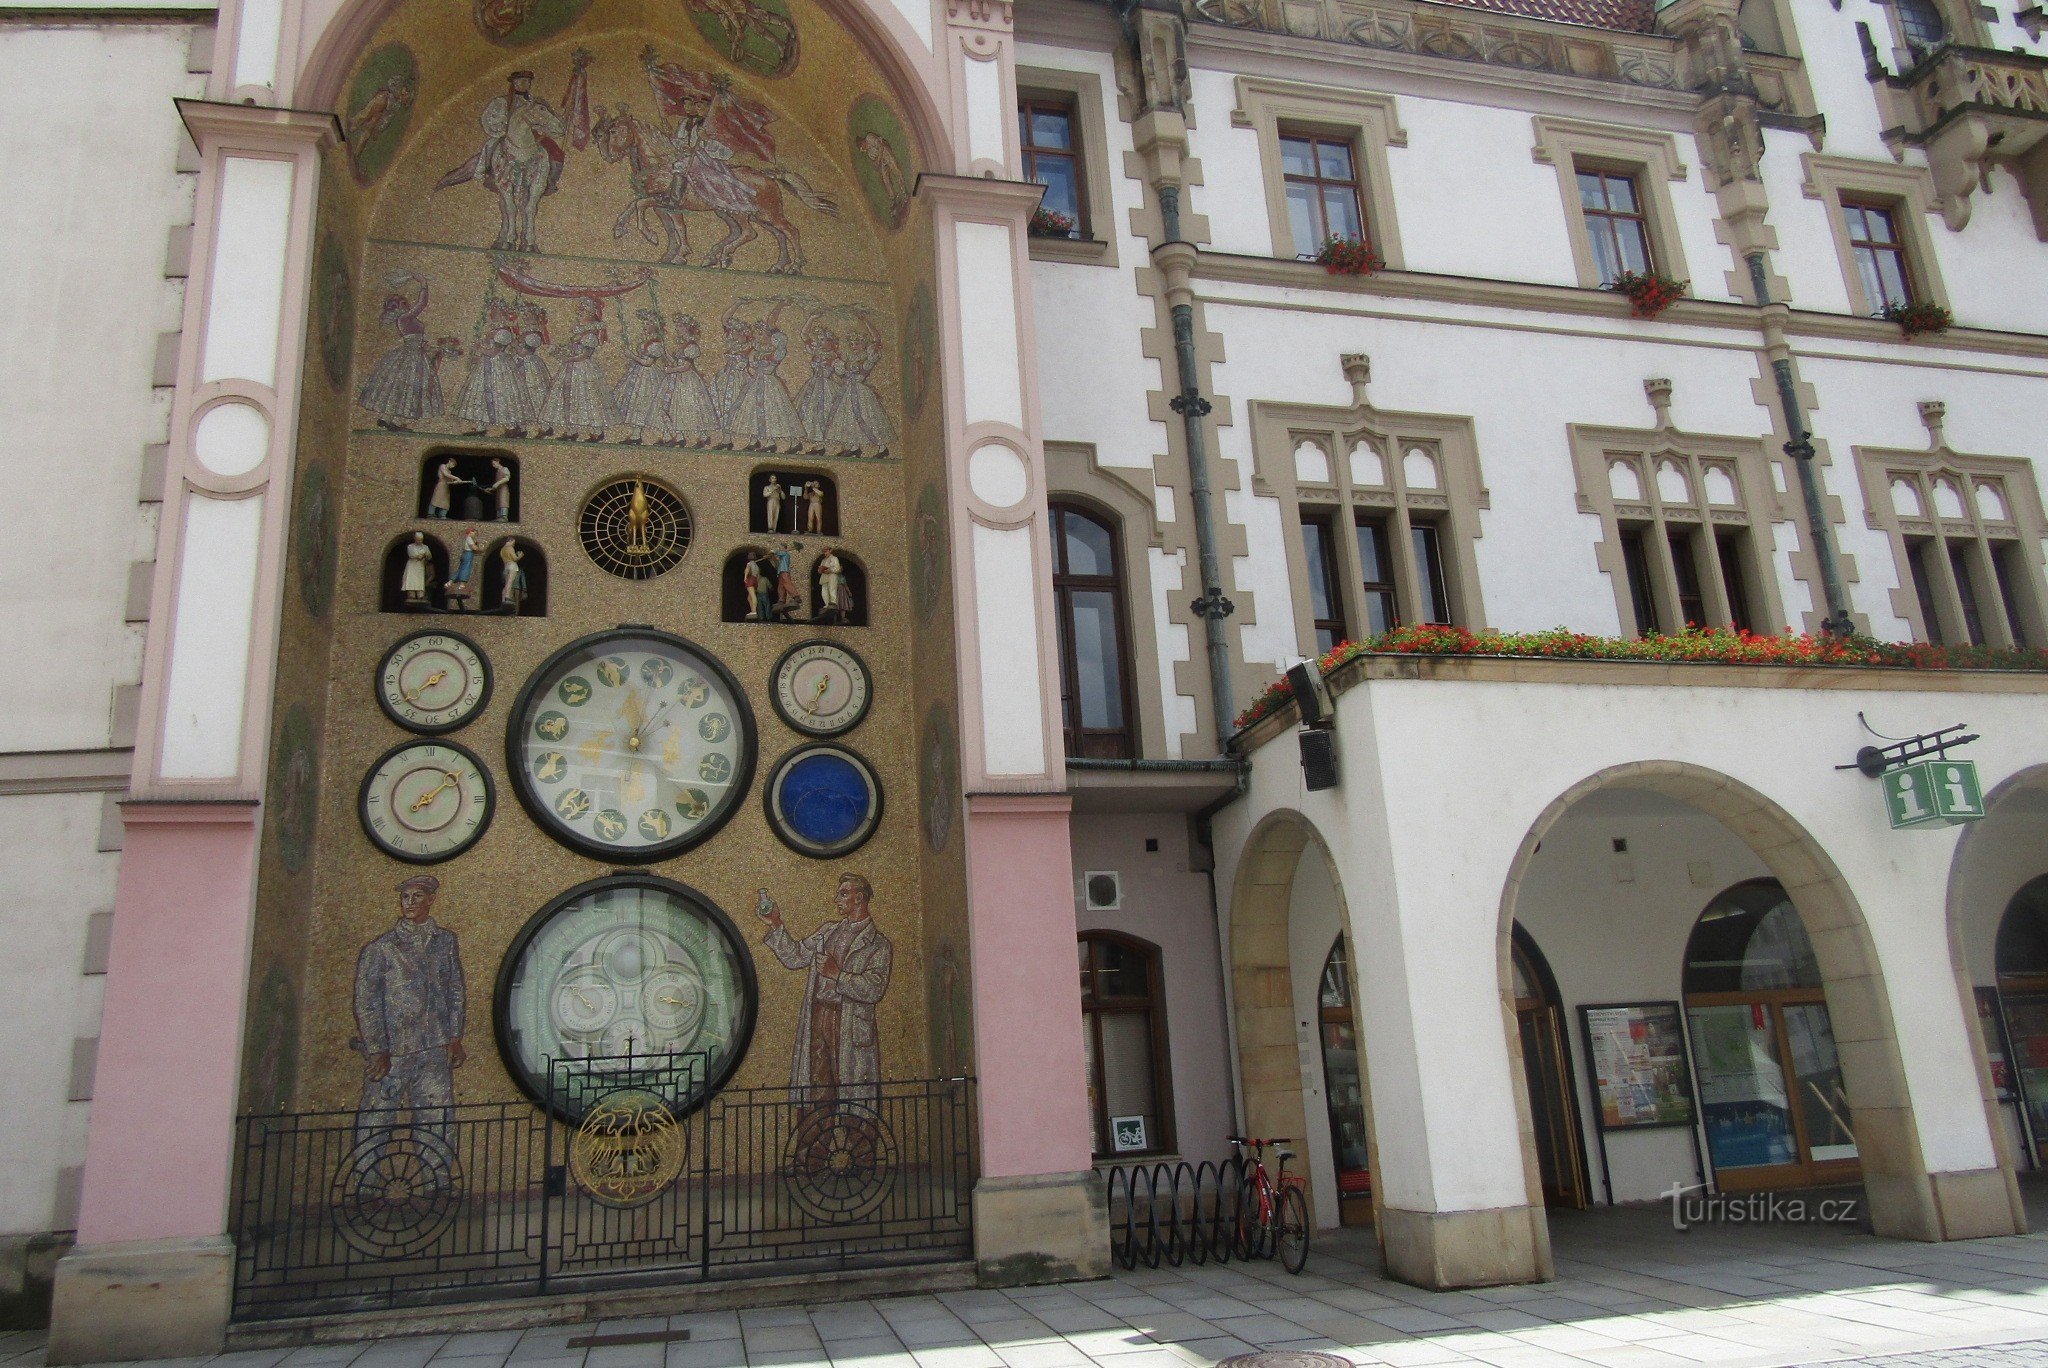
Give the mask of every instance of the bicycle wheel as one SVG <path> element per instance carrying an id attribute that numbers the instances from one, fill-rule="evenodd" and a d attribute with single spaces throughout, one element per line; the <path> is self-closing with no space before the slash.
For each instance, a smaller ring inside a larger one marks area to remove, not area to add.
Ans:
<path id="1" fill-rule="evenodd" d="M 1237 1255 L 1244 1260 L 1262 1259 L 1269 1255 L 1271 1210 L 1269 1201 L 1263 1200 L 1263 1194 L 1269 1189 L 1256 1177 L 1243 1187 L 1236 1224 Z"/>
<path id="2" fill-rule="evenodd" d="M 1112 1168 L 1109 1172 L 1106 1201 L 1110 1226 L 1112 1258 L 1125 1270 L 1134 1270 L 1136 1263 L 1131 1186 L 1127 1172 L 1122 1168 Z"/>
<path id="3" fill-rule="evenodd" d="M 1280 1193 L 1277 1250 L 1279 1260 L 1289 1274 L 1301 1274 L 1307 1258 L 1310 1234 L 1305 1200 L 1299 1188 L 1289 1186 Z"/>
<path id="4" fill-rule="evenodd" d="M 1219 1166 L 1216 1197 L 1212 1212 L 1211 1251 L 1218 1263 L 1228 1263 L 1236 1254 L 1236 1221 L 1242 1198 L 1242 1172 L 1240 1164 L 1233 1160 L 1228 1160 Z"/>

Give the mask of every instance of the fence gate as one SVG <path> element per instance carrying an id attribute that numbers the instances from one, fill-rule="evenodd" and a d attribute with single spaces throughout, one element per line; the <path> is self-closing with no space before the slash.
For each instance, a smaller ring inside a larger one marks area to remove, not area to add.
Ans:
<path id="1" fill-rule="evenodd" d="M 259 1115 L 241 1117 L 233 1217 L 237 1250 L 234 1315 L 241 1320 L 782 1272 L 912 1263 L 970 1256 L 974 1128 L 972 1079 L 893 1081 L 841 1089 L 728 1089 L 701 1103 L 706 1057 L 689 1054 L 560 1061 L 550 1066 L 545 1101 L 364 1112 Z"/>

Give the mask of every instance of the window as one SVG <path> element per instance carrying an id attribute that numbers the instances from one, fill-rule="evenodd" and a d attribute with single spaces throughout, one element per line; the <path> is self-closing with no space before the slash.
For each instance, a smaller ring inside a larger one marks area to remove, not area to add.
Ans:
<path id="1" fill-rule="evenodd" d="M 1766 879 L 1735 885 L 1708 904 L 1693 929 L 1686 951 L 1683 984 L 1708 1149 L 1718 1184 L 1731 1192 L 1855 1181 L 1860 1175 L 1859 1156 L 1819 966 L 1799 913 L 1778 881 Z"/>
<path id="2" fill-rule="evenodd" d="M 1905 248 L 1898 233 L 1896 212 L 1893 207 L 1845 199 L 1842 208 L 1851 254 L 1872 314 L 1882 313 L 1887 307 L 1908 305 L 1914 301 Z"/>
<path id="3" fill-rule="evenodd" d="M 1329 512 L 1312 513 L 1305 511 L 1301 515 L 1304 555 L 1308 571 L 1311 608 L 1319 657 L 1348 638 L 1342 612 L 1342 603 L 1331 530 L 1332 518 Z"/>
<path id="4" fill-rule="evenodd" d="M 1346 1225 L 1371 1223 L 1371 1182 L 1364 1085 L 1346 939 L 1340 934 L 1326 959 L 1317 993 L 1325 1094 L 1335 1168 L 1341 1222 Z"/>
<path id="5" fill-rule="evenodd" d="M 1089 932 L 1078 937 L 1078 955 L 1094 1151 L 1097 1157 L 1169 1152 L 1174 1148 L 1163 987 L 1157 946 L 1107 932 Z"/>
<path id="6" fill-rule="evenodd" d="M 1388 149 L 1408 146 L 1393 96 L 1239 74 L 1234 80 L 1238 103 L 1231 121 L 1256 133 L 1273 254 L 1290 260 L 1314 255 L 1328 235 L 1355 236 L 1370 243 L 1390 270 L 1404 269 L 1396 207 L 1391 197 Z"/>
<path id="7" fill-rule="evenodd" d="M 1349 138 L 1282 130 L 1279 140 L 1289 224 L 1295 256 L 1313 259 L 1329 237 L 1364 239 L 1364 221 L 1352 143 Z"/>
<path id="8" fill-rule="evenodd" d="M 1963 455 L 1941 447 L 1922 451 L 1857 451 L 1869 524 L 1891 535 L 1899 586 L 1892 596 L 1892 610 L 1907 621 L 1913 638 L 1934 645 L 2030 646 L 2048 644 L 2048 583 L 2044 585 L 2041 540 L 2045 533 L 2038 485 L 2031 464 L 2020 459 Z"/>
<path id="9" fill-rule="evenodd" d="M 1542 115 L 1534 116 L 1534 160 L 1553 165 L 1559 178 L 1578 283 L 1583 288 L 1603 288 L 1624 271 L 1654 271 L 1677 278 L 1688 277 L 1668 185 L 1689 175 L 1672 134 Z"/>
<path id="10" fill-rule="evenodd" d="M 1411 524 L 1418 593 L 1423 622 L 1431 624 L 1448 624 L 1453 620 L 1439 539 L 1435 525 L 1428 523 Z"/>
<path id="11" fill-rule="evenodd" d="M 1666 445 L 1676 434 L 1574 427 L 1572 437 L 1582 511 L 1601 515 L 1608 529 L 1597 556 L 1613 587 L 1624 636 L 1679 632 L 1691 627 L 1775 632 L 1781 624 L 1770 525 L 1782 515 L 1763 445 L 1753 440 L 1684 434 L 1682 450 Z"/>
<path id="12" fill-rule="evenodd" d="M 1108 521 L 1075 505 L 1055 503 L 1049 510 L 1053 543 L 1055 608 L 1059 639 L 1063 714 L 1068 755 L 1095 758 L 1130 758 L 1133 752 L 1128 691 L 1129 672 L 1122 614 L 1123 586 L 1118 538 Z"/>
<path id="13" fill-rule="evenodd" d="M 1934 0 L 1895 0 L 1896 12 L 1900 32 L 1916 57 L 1924 56 L 1943 42 L 1947 33 L 1946 24 Z"/>
<path id="14" fill-rule="evenodd" d="M 1392 559 L 1387 551 L 1386 518 L 1361 514 L 1356 517 L 1356 542 L 1362 578 L 1361 595 L 1368 635 L 1378 635 L 1392 630 L 1400 621 L 1394 584 Z"/>
<path id="15" fill-rule="evenodd" d="M 1582 211 L 1600 284 L 1609 286 L 1622 272 L 1646 273 L 1654 269 L 1648 225 L 1635 175 L 1580 167 L 1576 173 Z"/>
<path id="16" fill-rule="evenodd" d="M 1925 221 L 1940 201 L 1931 171 L 1924 167 L 1804 152 L 1800 159 L 1806 174 L 1804 194 L 1824 205 L 1835 241 L 1851 313 L 1874 318 L 1889 305 L 1919 302 L 1949 307 Z"/>
<path id="17" fill-rule="evenodd" d="M 1019 102 L 1020 147 L 1025 178 L 1046 187 L 1040 208 L 1064 216 L 1073 225 L 1065 234 L 1039 233 L 1076 239 L 1088 237 L 1085 182 L 1078 149 L 1074 100 L 1048 97 L 1027 97 Z"/>

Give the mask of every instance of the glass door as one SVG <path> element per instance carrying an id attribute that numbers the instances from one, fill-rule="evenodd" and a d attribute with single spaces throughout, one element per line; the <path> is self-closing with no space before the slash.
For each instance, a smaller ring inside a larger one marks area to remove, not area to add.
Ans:
<path id="1" fill-rule="evenodd" d="M 1372 1220 L 1371 1185 L 1363 1077 L 1346 939 L 1340 934 L 1325 962 L 1319 990 L 1320 1037 L 1327 1103 L 1342 1225 L 1370 1224 Z"/>
<path id="2" fill-rule="evenodd" d="M 1561 1006 L 1551 997 L 1548 973 L 1539 972 L 1533 942 L 1517 931 L 1511 958 L 1517 1020 L 1540 1177 L 1546 1205 L 1578 1209 L 1587 1206 L 1578 1114 L 1573 1100 Z"/>

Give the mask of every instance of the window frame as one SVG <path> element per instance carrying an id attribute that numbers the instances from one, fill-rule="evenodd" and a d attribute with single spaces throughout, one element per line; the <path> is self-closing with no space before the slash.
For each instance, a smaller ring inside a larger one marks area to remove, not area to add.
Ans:
<path id="1" fill-rule="evenodd" d="M 1111 174 L 1105 100 L 1101 78 L 1095 72 L 1020 65 L 1016 72 L 1016 106 L 1033 101 L 1068 103 L 1071 107 L 1084 221 L 1078 226 L 1082 236 L 1070 239 L 1027 237 L 1027 246 L 1032 260 L 1115 267 L 1118 261 L 1114 187 Z M 1017 166 L 1023 167 L 1021 136 L 1013 110 L 1008 138 L 1017 140 Z"/>
<path id="2" fill-rule="evenodd" d="M 1364 239 L 1379 254 L 1388 270 L 1402 270 L 1405 262 L 1387 155 L 1388 148 L 1407 148 L 1409 136 L 1400 124 L 1394 96 L 1240 74 L 1235 77 L 1237 104 L 1231 116 L 1234 127 L 1252 129 L 1257 139 L 1260 173 L 1266 200 L 1273 256 L 1288 261 L 1298 260 L 1287 206 L 1280 140 L 1283 125 L 1290 136 L 1307 135 L 1350 142 Z"/>
<path id="3" fill-rule="evenodd" d="M 1876 314 L 1893 305 L 1905 306 L 1916 302 L 1912 254 L 1899 225 L 1903 207 L 1897 200 L 1881 200 L 1868 196 L 1844 194 L 1839 199 L 1845 241 L 1858 279 L 1865 286 L 1865 301 L 1879 305 L 1872 312 Z M 1866 224 L 1872 215 L 1880 215 L 1893 236 L 1884 240 L 1858 236 L 1851 214 L 1862 216 Z M 1890 299 L 1881 262 L 1886 255 L 1894 259 L 1904 298 Z M 1863 268 L 1865 256 L 1872 261 L 1872 274 L 1878 282 L 1879 295 L 1872 295 Z"/>
<path id="4" fill-rule="evenodd" d="M 1640 170 L 1605 166 L 1595 161 L 1574 161 L 1574 182 L 1579 192 L 1579 210 L 1588 238 L 1588 246 L 1593 255 L 1595 272 L 1602 276 L 1602 287 L 1608 287 L 1621 272 L 1629 270 L 1620 237 L 1619 224 L 1632 224 L 1640 241 L 1645 273 L 1656 273 L 1660 265 L 1641 182 Z M 1585 188 L 1578 178 L 1587 176 L 1598 178 L 1603 184 L 1603 196 L 1612 201 L 1604 182 L 1619 181 L 1627 184 L 1636 207 L 1632 212 L 1590 207 L 1585 203 Z M 1612 277 L 1599 269 L 1599 235 L 1596 231 L 1596 221 L 1605 224 L 1614 237 L 1618 268 Z"/>
<path id="5" fill-rule="evenodd" d="M 1340 565 L 1341 555 L 1335 545 L 1338 510 L 1332 507 L 1303 505 L 1299 510 L 1298 525 L 1302 531 L 1302 552 L 1311 587 L 1310 606 L 1311 628 L 1315 635 L 1318 656 L 1349 639 Z M 1326 618 L 1314 618 L 1314 588 L 1317 580 L 1321 580 L 1325 605 L 1333 615 Z M 1318 530 L 1321 543 L 1320 565 L 1315 563 L 1309 552 L 1307 530 L 1313 526 Z M 1329 630 L 1333 639 L 1328 647 L 1322 644 L 1322 632 Z"/>
<path id="6" fill-rule="evenodd" d="M 1129 759 L 1137 757 L 1140 732 L 1135 712 L 1130 643 L 1128 576 L 1122 541 L 1121 518 L 1085 500 L 1064 496 L 1048 499 L 1048 527 L 1052 548 L 1050 563 L 1061 696 L 1064 757 Z M 1116 639 L 1121 728 L 1091 728 L 1077 724 L 1068 712 L 1068 699 L 1075 699 L 1078 708 L 1079 670 L 1071 608 L 1072 596 L 1078 592 L 1109 592 L 1116 611 Z M 1065 517 L 1076 513 L 1105 530 L 1113 569 L 1109 575 L 1075 575 L 1066 568 Z M 1090 737 L 1121 738 L 1121 755 L 1107 756 L 1075 747 Z"/>
<path id="7" fill-rule="evenodd" d="M 1668 185 L 1690 178 L 1672 133 L 1535 114 L 1533 160 L 1553 166 L 1559 179 L 1575 271 L 1581 288 L 1604 289 L 1577 177 L 1580 172 L 1633 176 L 1652 270 L 1675 279 L 1691 278 Z"/>
<path id="8" fill-rule="evenodd" d="M 1595 558 L 1612 585 L 1621 636 L 1680 632 L 1689 619 L 1680 557 L 1698 584 L 1705 627 L 1735 629 L 1739 608 L 1750 630 L 1768 634 L 1783 630 L 1788 621 L 1774 558 L 1774 523 L 1791 520 L 1790 493 L 1777 490 L 1771 476 L 1771 459 L 1761 441 L 1680 432 L 1667 428 L 1643 430 L 1574 426 L 1570 430 L 1580 512 L 1599 515 L 1603 527 Z M 1642 622 L 1626 540 L 1638 536 L 1654 621 Z M 1674 462 L 1684 475 L 1689 497 L 1682 501 L 1666 499 L 1657 479 L 1663 463 Z M 1614 495 L 1611 467 L 1624 463 L 1634 470 L 1642 497 L 1627 500 Z M 1710 469 L 1727 474 L 1738 502 L 1732 504 L 1711 503 L 1707 490 Z M 1737 575 L 1731 588 L 1729 556 L 1732 552 Z"/>
<path id="9" fill-rule="evenodd" d="M 1903 252 L 1905 269 L 1912 299 L 1946 308 L 1950 307 L 1927 225 L 1928 215 L 1937 212 L 1938 199 L 1931 172 L 1927 168 L 1807 152 L 1800 155 L 1805 174 L 1802 190 L 1806 197 L 1821 202 L 1835 246 L 1851 315 L 1875 320 L 1883 305 L 1868 296 L 1850 236 L 1844 202 L 1890 209 Z"/>
<path id="10" fill-rule="evenodd" d="M 1963 569 L 1985 645 L 2048 645 L 2048 571 L 2041 548 L 2048 526 L 2034 465 L 2025 458 L 1964 454 L 1942 446 L 1918 452 L 1855 448 L 1855 455 L 1865 502 L 1867 525 L 1890 541 L 1897 581 L 1889 602 L 1917 642 L 1962 646 L 1971 639 L 1963 584 L 1958 584 L 1957 571 Z M 1964 509 L 1960 518 L 1940 514 L 1934 499 L 1934 484 L 1943 478 L 1954 482 Z M 2003 521 L 1984 518 L 1976 493 L 1979 484 L 1995 486 L 2008 516 Z M 1919 515 L 1898 512 L 1892 486 L 1896 478 L 1912 484 L 1920 502 Z M 1926 609 L 1931 601 L 1936 616 L 1930 624 Z"/>
<path id="11" fill-rule="evenodd" d="M 1084 1031 L 1093 1077 L 1105 1080 L 1104 1089 L 1090 1100 L 1091 1124 L 1106 1141 L 1111 1135 L 1106 1097 L 1107 1083 L 1098 1018 L 1103 1015 L 1148 1014 L 1154 1098 L 1161 1134 L 1144 1151 L 1093 1150 L 1093 1160 L 1101 1162 L 1177 1153 L 1177 1131 L 1171 1073 L 1170 1028 L 1167 1019 L 1167 1000 L 1162 949 L 1150 941 L 1108 929 L 1084 929 L 1077 932 L 1077 944 L 1089 948 L 1088 987 L 1080 994 Z M 1147 992 L 1143 999 L 1127 998 L 1104 1001 L 1094 992 L 1099 970 L 1092 946 L 1097 942 L 1113 943 L 1137 954 L 1146 966 Z"/>
<path id="12" fill-rule="evenodd" d="M 1304 253 L 1298 241 L 1293 242 L 1296 259 L 1312 260 L 1322 243 L 1332 236 L 1325 193 L 1332 188 L 1348 192 L 1354 213 L 1360 226 L 1359 241 L 1371 246 L 1371 227 L 1366 210 L 1355 137 L 1311 127 L 1301 127 L 1282 122 L 1276 129 L 1276 146 L 1281 152 L 1281 173 L 1283 197 L 1291 186 L 1303 184 L 1315 187 L 1314 212 L 1322 231 L 1311 235 L 1310 249 Z M 1324 146 L 1341 147 L 1352 170 L 1349 180 L 1323 176 L 1321 150 Z M 1286 170 L 1285 151 L 1289 142 L 1307 142 L 1315 174 L 1305 176 Z M 1292 217 L 1289 213 L 1290 238 L 1292 233 Z"/>
<path id="13" fill-rule="evenodd" d="M 1067 92 L 1037 93 L 1020 89 L 1018 97 L 1019 127 L 1019 166 L 1024 180 L 1041 184 L 1033 173 L 1036 161 L 1042 158 L 1062 159 L 1071 164 L 1076 203 L 1074 231 L 1066 240 L 1077 241 L 1092 238 L 1092 218 L 1082 146 L 1082 122 L 1076 96 Z M 1042 147 L 1025 139 L 1036 114 L 1056 113 L 1066 120 L 1068 131 L 1067 148 Z"/>

